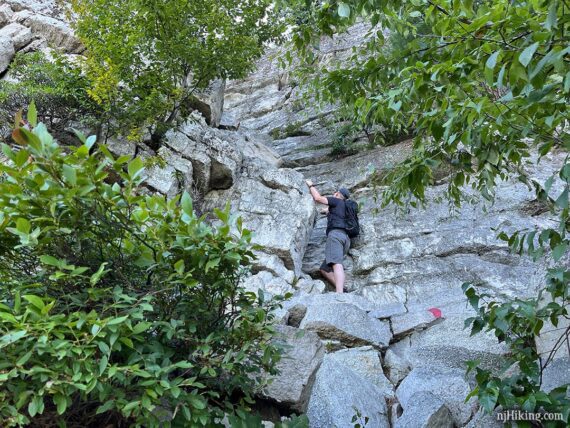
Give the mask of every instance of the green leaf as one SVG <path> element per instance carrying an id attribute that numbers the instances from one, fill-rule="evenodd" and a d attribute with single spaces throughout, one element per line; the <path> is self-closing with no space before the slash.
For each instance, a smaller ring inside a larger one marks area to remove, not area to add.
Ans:
<path id="1" fill-rule="evenodd" d="M 338 6 L 338 15 L 341 17 L 345 18 L 349 18 L 350 16 L 351 10 L 350 12 L 350 7 L 348 4 L 341 2 Z"/>
<path id="2" fill-rule="evenodd" d="M 137 157 L 130 162 L 129 161 L 128 167 L 128 171 L 129 177 L 133 180 L 134 180 L 141 175 L 144 169 L 144 165 L 142 160 L 138 157 Z"/>
<path id="3" fill-rule="evenodd" d="M 63 165 L 62 169 L 63 175 L 66 181 L 74 187 L 77 183 L 77 176 L 75 168 L 72 167 L 67 165 Z"/>
<path id="4" fill-rule="evenodd" d="M 90 135 L 85 141 L 84 145 L 89 149 L 94 145 L 96 141 L 96 136 L 94 135 Z"/>
<path id="5" fill-rule="evenodd" d="M 479 396 L 479 402 L 483 407 L 486 410 L 490 413 L 494 409 L 497 402 L 498 396 L 498 391 L 492 390 L 482 390 Z"/>
<path id="6" fill-rule="evenodd" d="M 97 284 L 100 280 L 103 275 L 109 271 L 104 269 L 105 267 L 108 263 L 107 262 L 103 262 L 100 266 L 97 272 L 93 274 L 90 278 L 90 284 L 93 286 Z"/>
<path id="7" fill-rule="evenodd" d="M 130 411 L 140 406 L 141 402 L 139 401 L 132 401 L 124 406 L 122 410 L 128 414 Z"/>
<path id="8" fill-rule="evenodd" d="M 206 263 L 205 270 L 205 272 L 208 272 L 210 269 L 218 266 L 220 262 L 220 258 L 218 257 L 211 259 Z"/>
<path id="9" fill-rule="evenodd" d="M 53 398 L 54 403 L 56 406 L 58 415 L 62 415 L 64 413 L 67 407 L 67 399 L 64 395 L 60 394 L 56 394 Z"/>
<path id="10" fill-rule="evenodd" d="M 45 306 L 43 300 L 39 297 L 35 295 L 23 295 L 25 296 L 21 296 L 32 305 L 41 311 Z"/>
<path id="11" fill-rule="evenodd" d="M 525 49 L 523 51 L 519 56 L 519 61 L 522 65 L 526 67 L 530 62 L 539 45 L 538 41 Z"/>
<path id="12" fill-rule="evenodd" d="M 123 316 L 114 318 L 111 318 L 107 323 L 108 326 L 114 325 L 121 324 L 127 320 L 129 318 L 128 315 Z"/>
<path id="13" fill-rule="evenodd" d="M 544 28 L 549 31 L 553 29 L 558 27 L 557 22 L 557 15 L 558 1 L 554 0 L 551 0 L 547 18 L 544 24 Z"/>
<path id="14" fill-rule="evenodd" d="M 553 251 L 553 257 L 554 261 L 558 261 L 566 252 L 568 246 L 568 242 L 562 242 L 562 243 L 556 246 Z"/>
<path id="15" fill-rule="evenodd" d="M 491 54 L 487 60 L 485 67 L 492 70 L 495 68 L 497 61 L 497 59 L 500 53 L 500 51 L 497 51 L 492 54 L 492 56 Z"/>
<path id="16" fill-rule="evenodd" d="M 43 255 L 41 256 L 40 257 L 40 261 L 45 264 L 48 265 L 57 267 L 61 267 L 65 262 L 66 261 L 61 261 L 58 259 L 54 257 L 47 255 Z"/>
<path id="17" fill-rule="evenodd" d="M 192 200 L 188 192 L 184 191 L 182 195 L 181 202 L 181 206 L 184 212 L 190 216 L 192 216 L 193 212 L 193 205 Z"/>
<path id="18" fill-rule="evenodd" d="M 37 125 L 37 111 L 36 106 L 34 100 L 33 102 L 33 99 L 28 108 L 28 113 L 27 117 L 28 121 L 32 127 L 36 127 Z"/>
<path id="19" fill-rule="evenodd" d="M 86 137 L 84 133 L 79 130 L 72 128 L 73 131 L 80 141 L 81 141 L 84 145 L 86 141 Z"/>
<path id="20" fill-rule="evenodd" d="M 104 355 L 101 359 L 99 363 L 99 376 L 101 376 L 104 372 L 108 364 L 108 356 L 106 355 Z"/>
<path id="21" fill-rule="evenodd" d="M 555 202 L 555 205 L 562 209 L 564 209 L 568 208 L 568 188 L 566 187 L 559 197 L 557 199 Z"/>
<path id="22" fill-rule="evenodd" d="M 31 228 L 31 224 L 30 223 L 27 219 L 23 218 L 18 218 L 16 222 L 16 227 L 17 231 L 23 234 L 29 234 Z"/>
<path id="23" fill-rule="evenodd" d="M 189 395 L 188 398 L 191 404 L 195 409 L 202 410 L 206 408 L 206 404 L 204 400 L 200 397 L 195 395 Z"/>

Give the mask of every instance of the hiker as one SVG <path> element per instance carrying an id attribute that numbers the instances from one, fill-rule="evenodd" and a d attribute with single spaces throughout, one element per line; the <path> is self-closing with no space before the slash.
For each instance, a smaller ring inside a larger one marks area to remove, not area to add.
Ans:
<path id="1" fill-rule="evenodd" d="M 321 196 L 311 180 L 306 180 L 306 183 L 314 200 L 319 203 L 328 205 L 327 224 L 326 234 L 327 238 L 325 249 L 325 259 L 320 268 L 322 274 L 336 289 L 336 293 L 343 293 L 345 278 L 345 274 L 343 265 L 343 261 L 350 247 L 351 242 L 346 230 L 345 212 L 345 205 L 350 196 L 349 191 L 345 188 L 341 188 L 330 197 Z"/>

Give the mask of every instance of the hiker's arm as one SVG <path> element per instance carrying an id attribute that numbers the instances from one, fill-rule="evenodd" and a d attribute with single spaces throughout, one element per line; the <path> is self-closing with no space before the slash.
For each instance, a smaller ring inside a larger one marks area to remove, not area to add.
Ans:
<path id="1" fill-rule="evenodd" d="M 313 184 L 311 180 L 306 180 L 306 183 L 309 188 L 311 195 L 316 202 L 323 204 L 328 205 L 328 201 L 326 197 L 320 195 L 320 194 L 316 188 Z"/>

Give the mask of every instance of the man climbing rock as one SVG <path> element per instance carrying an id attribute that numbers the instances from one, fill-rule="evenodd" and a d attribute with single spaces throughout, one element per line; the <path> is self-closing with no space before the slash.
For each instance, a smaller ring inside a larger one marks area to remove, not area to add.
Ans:
<path id="1" fill-rule="evenodd" d="M 343 265 L 343 261 L 350 247 L 350 239 L 346 231 L 345 212 L 345 202 L 350 196 L 349 191 L 345 188 L 341 188 L 330 197 L 321 196 L 311 180 L 306 180 L 306 183 L 314 200 L 319 203 L 328 205 L 327 224 L 326 234 L 327 238 L 325 249 L 325 259 L 320 268 L 321 273 L 329 282 L 335 286 L 337 293 L 343 293 L 345 278 L 345 274 Z"/>

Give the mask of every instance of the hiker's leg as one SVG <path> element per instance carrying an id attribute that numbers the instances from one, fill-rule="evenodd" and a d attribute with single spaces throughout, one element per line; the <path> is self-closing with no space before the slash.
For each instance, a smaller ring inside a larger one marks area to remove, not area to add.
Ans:
<path id="1" fill-rule="evenodd" d="M 322 269 L 320 271 L 324 278 L 325 277 L 334 287 L 335 285 L 335 281 L 334 277 L 333 272 L 328 272 Z"/>
<path id="2" fill-rule="evenodd" d="M 339 293 L 343 293 L 343 289 L 345 280 L 345 276 L 344 269 L 342 264 L 333 264 L 334 284 L 336 288 L 336 292 Z"/>

